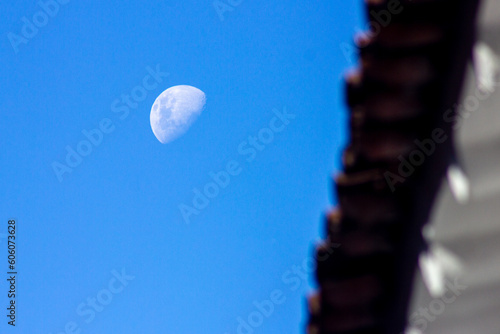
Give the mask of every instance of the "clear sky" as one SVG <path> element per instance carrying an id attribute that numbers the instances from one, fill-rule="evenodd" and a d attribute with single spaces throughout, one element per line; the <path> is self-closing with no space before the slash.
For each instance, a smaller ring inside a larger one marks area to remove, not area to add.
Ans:
<path id="1" fill-rule="evenodd" d="M 341 46 L 350 42 L 361 21 L 360 1 L 218 1 L 185 1 L 62 1 L 56 7 L 51 0 L 34 1 L 18 0 L 0 4 L 0 62 L 0 137 L 2 145 L 0 168 L 0 332 L 29 334 L 90 333 L 302 333 L 306 316 L 304 298 L 314 285 L 308 262 L 314 243 L 322 234 L 322 214 L 334 201 L 330 175 L 340 168 L 340 150 L 345 141 L 347 125 L 340 76 L 356 59 L 344 56 Z M 163 146 L 152 133 L 148 116 L 154 100 L 164 89 L 180 84 L 193 85 L 206 93 L 206 109 L 185 135 Z M 16 329 L 7 324 L 7 220 L 16 218 Z M 207 189 L 211 198 L 194 195 Z M 193 209 L 183 216 L 180 207 Z M 218 185 L 212 181 L 214 175 L 219 175 Z"/>

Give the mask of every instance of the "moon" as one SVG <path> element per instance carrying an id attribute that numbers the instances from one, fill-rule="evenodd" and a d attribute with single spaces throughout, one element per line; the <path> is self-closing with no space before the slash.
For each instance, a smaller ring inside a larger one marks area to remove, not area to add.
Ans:
<path id="1" fill-rule="evenodd" d="M 205 106 L 206 100 L 205 93 L 199 89 L 195 87 L 187 85 L 177 85 L 169 88 L 162 92 L 156 99 L 151 109 L 150 120 L 152 130 L 157 139 L 163 144 L 171 142 L 185 133 L 202 112 Z"/>

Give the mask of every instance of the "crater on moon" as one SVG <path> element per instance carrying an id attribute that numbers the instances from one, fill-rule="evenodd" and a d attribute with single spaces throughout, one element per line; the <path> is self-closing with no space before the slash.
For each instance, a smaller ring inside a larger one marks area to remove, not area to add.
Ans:
<path id="1" fill-rule="evenodd" d="M 199 89 L 195 87 L 187 85 L 177 85 L 169 88 L 160 94 L 155 101 L 152 107 L 150 117 L 150 121 L 153 133 L 160 142 L 164 144 L 172 141 L 185 133 L 201 113 L 204 108 L 206 101 L 205 93 Z"/>

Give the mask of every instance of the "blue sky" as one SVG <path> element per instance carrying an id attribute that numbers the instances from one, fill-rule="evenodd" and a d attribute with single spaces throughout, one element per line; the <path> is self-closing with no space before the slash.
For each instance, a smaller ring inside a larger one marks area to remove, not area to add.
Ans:
<path id="1" fill-rule="evenodd" d="M 17 219 L 17 268 L 16 329 L 7 324 L 6 309 L 8 303 L 6 278 L 0 280 L 1 333 L 87 333 L 302 333 L 306 316 L 304 298 L 313 285 L 312 274 L 306 271 L 313 244 L 322 233 L 322 214 L 334 201 L 330 175 L 340 168 L 340 151 L 346 137 L 346 120 L 340 76 L 355 59 L 347 59 L 339 46 L 350 42 L 361 17 L 359 1 L 294 2 L 244 1 L 221 1 L 223 21 L 211 1 L 124 1 L 65 2 L 52 16 L 40 14 L 41 6 L 37 2 L 20 0 L 1 4 L 0 79 L 2 158 L 0 162 L 0 277 L 7 277 L 6 231 L 8 219 Z M 148 114 L 155 99 L 164 89 L 181 84 L 193 85 L 206 93 L 206 109 L 185 135 L 166 145 L 160 144 L 151 131 Z M 230 162 L 236 163 L 240 172 L 186 223 L 178 206 L 192 204 L 196 189 L 201 190 L 212 181 L 210 175 L 225 170 Z M 237 148 L 269 126 L 274 116 L 285 111 L 295 117 L 249 160 Z M 147 96 L 128 110 L 127 117 L 113 111 L 112 103 L 135 90 L 152 71 L 161 72 L 155 88 L 147 90 Z M 66 165 L 67 148 L 76 150 L 86 138 L 83 132 L 99 128 L 104 122 L 107 132 L 73 168 Z M 59 179 L 53 168 L 55 162 L 70 168 Z M 40 26 L 36 32 L 24 27 L 35 19 Z"/>

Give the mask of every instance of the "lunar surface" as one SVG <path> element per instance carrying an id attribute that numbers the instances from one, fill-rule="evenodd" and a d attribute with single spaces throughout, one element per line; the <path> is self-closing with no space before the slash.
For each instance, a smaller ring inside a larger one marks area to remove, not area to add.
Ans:
<path id="1" fill-rule="evenodd" d="M 160 142 L 164 144 L 169 143 L 185 133 L 201 113 L 204 108 L 206 101 L 206 97 L 203 91 L 197 88 L 187 85 L 177 85 L 169 88 L 160 94 L 155 101 L 152 107 L 150 117 L 150 121 L 153 133 Z"/>

